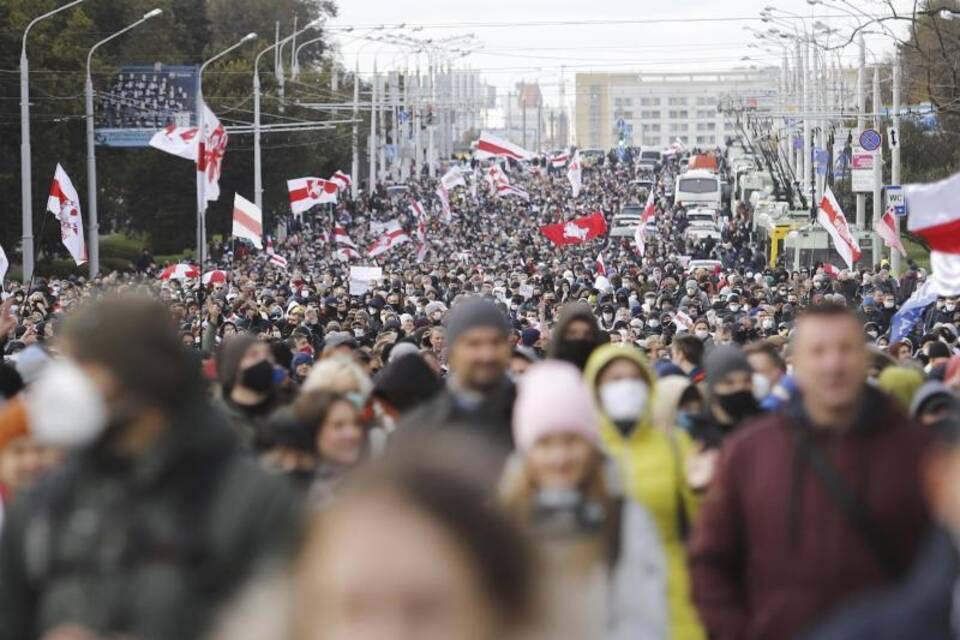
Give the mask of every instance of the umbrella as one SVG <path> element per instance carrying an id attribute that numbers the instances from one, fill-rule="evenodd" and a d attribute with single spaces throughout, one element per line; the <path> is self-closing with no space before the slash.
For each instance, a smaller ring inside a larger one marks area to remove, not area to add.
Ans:
<path id="1" fill-rule="evenodd" d="M 192 265 L 184 263 L 180 263 L 165 268 L 161 273 L 159 277 L 163 280 L 182 280 L 200 277 L 200 272 L 198 268 Z"/>
<path id="2" fill-rule="evenodd" d="M 227 273 L 221 270 L 214 270 L 203 274 L 202 279 L 202 283 L 205 287 L 211 284 L 224 284 L 227 280 Z"/>

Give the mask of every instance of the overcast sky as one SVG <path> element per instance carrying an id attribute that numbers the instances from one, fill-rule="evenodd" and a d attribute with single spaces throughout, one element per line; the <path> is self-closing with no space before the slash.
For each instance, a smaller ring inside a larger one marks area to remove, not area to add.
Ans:
<path id="1" fill-rule="evenodd" d="M 496 85 L 502 93 L 519 80 L 540 81 L 547 103 L 556 103 L 562 66 L 565 71 L 568 104 L 572 98 L 574 73 L 593 70 L 642 71 L 690 71 L 723 70 L 746 65 L 780 65 L 782 54 L 746 46 L 758 40 L 746 27 L 763 31 L 774 28 L 785 31 L 821 20 L 849 36 L 854 20 L 841 14 L 859 12 L 877 15 L 889 13 L 881 0 L 830 1 L 834 8 L 821 3 L 813 7 L 805 0 L 495 0 L 447 2 L 419 0 L 340 0 L 340 15 L 329 24 L 363 26 L 406 23 L 406 27 L 397 31 L 418 37 L 439 39 L 473 32 L 481 49 L 458 62 L 459 66 L 481 70 L 487 82 Z M 360 52 L 361 73 L 370 72 L 376 53 L 379 69 L 401 67 L 407 59 L 396 45 L 367 43 Z M 345 34 L 339 38 L 347 65 L 352 67 L 359 47 L 366 42 Z M 868 35 L 867 46 L 877 56 L 889 55 L 892 49 L 890 36 Z M 767 6 L 776 6 L 785 20 L 779 23 L 761 23 L 759 13 Z M 850 46 L 841 55 L 846 64 L 856 64 L 856 47 Z M 909 0 L 893 0 L 899 11 L 913 5 Z M 840 34 L 831 36 L 831 45 L 840 43 Z M 788 14 L 807 18 L 802 21 Z M 414 25 L 423 29 L 413 33 Z"/>

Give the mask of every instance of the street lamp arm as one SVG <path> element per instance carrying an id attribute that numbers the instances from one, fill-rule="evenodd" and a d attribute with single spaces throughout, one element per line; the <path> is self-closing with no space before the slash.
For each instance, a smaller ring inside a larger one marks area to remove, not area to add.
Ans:
<path id="1" fill-rule="evenodd" d="M 24 31 L 22 46 L 22 55 L 25 55 L 27 38 L 29 32 L 36 23 L 40 22 L 40 21 L 77 5 L 85 0 L 74 0 L 67 4 L 46 13 L 33 19 L 27 26 Z"/>
<path id="2" fill-rule="evenodd" d="M 93 45 L 88 52 L 86 64 L 87 75 L 90 76 L 90 71 L 92 56 L 99 47 L 122 35 L 140 25 L 152 18 L 161 14 L 163 10 L 155 9 L 142 17 L 142 18 Z"/>
<path id="3" fill-rule="evenodd" d="M 258 34 L 251 32 L 246 35 L 238 42 L 209 59 L 202 64 L 199 71 L 199 76 L 203 77 L 202 75 L 207 66 L 241 46 L 247 42 L 256 38 Z"/>

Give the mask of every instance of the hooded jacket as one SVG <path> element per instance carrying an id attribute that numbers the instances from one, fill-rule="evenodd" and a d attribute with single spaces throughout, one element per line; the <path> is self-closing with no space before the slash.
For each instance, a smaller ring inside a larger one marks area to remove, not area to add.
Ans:
<path id="1" fill-rule="evenodd" d="M 811 428 L 798 397 L 778 413 L 768 414 L 749 424 L 726 440 L 691 540 L 690 555 L 695 597 L 702 619 L 716 640 L 781 640 L 795 637 L 829 613 L 870 589 L 888 585 L 890 578 L 880 559 L 798 447 L 803 431 L 855 495 L 899 567 L 906 569 L 929 523 L 920 485 L 919 464 L 928 435 L 905 417 L 891 398 L 867 386 L 861 412 L 853 427 L 843 431 Z"/>
<path id="2" fill-rule="evenodd" d="M 569 325 L 574 321 L 578 320 L 583 321 L 590 325 L 595 341 L 599 343 L 600 329 L 597 318 L 588 304 L 581 302 L 570 302 L 562 305 L 555 324 L 551 331 L 551 339 L 548 352 L 550 358 L 558 357 L 557 348 Z"/>
<path id="3" fill-rule="evenodd" d="M 654 428 L 652 399 L 656 397 L 655 375 L 639 351 L 612 345 L 605 345 L 597 349 L 588 360 L 584 375 L 598 405 L 601 438 L 608 453 L 620 466 L 627 494 L 648 510 L 657 526 L 667 560 L 667 597 L 669 612 L 670 639 L 675 640 L 697 640 L 707 638 L 692 603 L 684 546 L 686 534 L 697 508 L 696 499 L 686 481 L 685 462 L 691 446 L 688 435 L 678 430 L 669 434 L 662 428 Z M 641 368 L 648 384 L 650 400 L 629 436 L 624 437 L 600 406 L 597 391 L 597 379 L 604 368 L 617 358 L 626 358 Z"/>

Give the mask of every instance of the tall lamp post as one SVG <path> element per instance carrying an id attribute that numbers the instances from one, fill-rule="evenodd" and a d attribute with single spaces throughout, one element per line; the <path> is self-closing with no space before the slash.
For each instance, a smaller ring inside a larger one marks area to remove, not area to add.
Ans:
<path id="1" fill-rule="evenodd" d="M 254 104 L 254 166 L 255 176 L 254 195 L 256 207 L 262 211 L 262 168 L 261 145 L 261 87 L 259 73 L 259 63 L 262 57 L 271 51 L 283 46 L 285 42 L 308 30 L 316 28 L 323 24 L 325 18 L 318 18 L 307 25 L 302 29 L 268 47 L 260 52 L 255 59 L 253 82 Z"/>
<path id="2" fill-rule="evenodd" d="M 22 224 L 22 276 L 24 283 L 32 279 L 34 267 L 34 249 L 32 197 L 32 166 L 30 139 L 29 78 L 29 66 L 27 54 L 27 38 L 30 30 L 38 22 L 79 4 L 85 0 L 74 0 L 69 3 L 35 18 L 27 26 L 23 34 L 20 62 L 21 168 Z"/>
<path id="3" fill-rule="evenodd" d="M 204 62 L 199 69 L 197 81 L 196 106 L 198 155 L 197 156 L 198 170 L 205 168 L 205 147 L 206 135 L 204 122 L 205 108 L 202 89 L 202 79 L 203 73 L 207 66 L 246 43 L 257 38 L 257 34 L 251 32 L 231 46 Z M 205 236 L 204 230 L 206 205 L 205 185 L 206 181 L 204 176 L 198 176 L 197 185 L 197 200 L 198 204 L 197 221 L 197 255 L 201 272 L 203 271 Z"/>
<path id="4" fill-rule="evenodd" d="M 97 181 L 95 152 L 93 88 L 91 70 L 92 55 L 101 46 L 149 20 L 162 14 L 162 10 L 157 8 L 146 13 L 137 21 L 98 42 L 89 50 L 86 63 L 85 91 L 87 154 L 87 172 L 89 239 L 89 272 L 91 279 L 99 274 L 99 230 L 97 200 Z"/>

